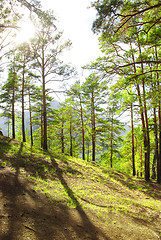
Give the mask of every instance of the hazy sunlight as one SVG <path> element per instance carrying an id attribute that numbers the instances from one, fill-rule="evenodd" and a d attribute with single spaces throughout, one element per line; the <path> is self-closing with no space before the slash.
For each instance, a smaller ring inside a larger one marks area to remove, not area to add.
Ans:
<path id="1" fill-rule="evenodd" d="M 35 32 L 35 28 L 33 24 L 30 20 L 25 21 L 21 22 L 20 27 L 20 29 L 19 29 L 15 38 L 15 42 L 16 44 L 20 44 L 24 42 L 28 42 L 32 37 L 34 37 Z"/>

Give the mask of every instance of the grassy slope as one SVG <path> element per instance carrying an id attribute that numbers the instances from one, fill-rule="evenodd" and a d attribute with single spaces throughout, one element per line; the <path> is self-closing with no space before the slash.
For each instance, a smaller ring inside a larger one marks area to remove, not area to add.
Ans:
<path id="1" fill-rule="evenodd" d="M 0 239 L 30 239 L 34 240 L 61 239 L 91 239 L 95 240 L 100 239 L 124 239 L 128 240 L 145 239 L 161 239 L 161 187 L 153 182 L 145 183 L 143 179 L 138 178 L 134 178 L 128 175 L 78 159 L 56 154 L 52 152 L 44 154 L 40 149 L 33 148 L 31 149 L 28 145 L 2 138 L 0 141 L 0 180 L 1 192 L 0 199 L 2 203 L 1 207 L 0 220 L 2 223 L 2 232 L 0 232 Z"/>

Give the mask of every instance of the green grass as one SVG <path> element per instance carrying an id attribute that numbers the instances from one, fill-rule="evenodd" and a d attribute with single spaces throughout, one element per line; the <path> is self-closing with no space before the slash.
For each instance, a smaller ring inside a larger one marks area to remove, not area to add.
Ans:
<path id="1" fill-rule="evenodd" d="M 12 142 L 3 142 L 0 138 L 0 148 L 2 149 L 0 162 L 2 166 L 8 165 L 14 169 L 19 168 L 20 172 L 26 173 L 26 179 L 33 184 L 33 190 L 37 192 L 39 191 L 45 195 L 50 202 L 57 202 L 57 204 L 62 203 L 73 208 L 80 206 L 86 211 L 90 211 L 93 215 L 97 215 L 98 219 L 105 222 L 110 222 L 110 214 L 127 216 L 133 219 L 144 220 L 150 223 L 152 222 L 152 215 L 158 214 L 161 210 L 161 202 L 158 198 L 158 193 L 161 197 L 161 190 L 159 193 L 153 190 L 153 186 L 149 183 L 145 183 L 143 179 L 138 179 L 123 173 L 118 172 L 102 166 L 96 165 L 78 158 L 70 157 L 52 152 L 44 153 L 41 149 L 34 147 L 31 148 L 28 144 L 22 144 L 17 142 L 14 144 Z M 113 219 L 113 224 L 115 224 L 117 220 Z"/>

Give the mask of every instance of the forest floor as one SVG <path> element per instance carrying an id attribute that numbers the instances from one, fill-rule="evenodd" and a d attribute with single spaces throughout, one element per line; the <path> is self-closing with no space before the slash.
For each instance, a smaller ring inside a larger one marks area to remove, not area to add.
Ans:
<path id="1" fill-rule="evenodd" d="M 94 163 L 93 164 L 82 160 L 49 152 L 45 153 L 39 149 L 31 148 L 27 145 L 4 137 L 0 139 L 0 240 L 71 240 L 75 239 L 98 240 L 104 239 L 109 240 L 156 240 L 161 239 L 161 186 L 153 182 L 146 183 L 142 178 L 135 178 L 123 173 L 106 168 Z"/>

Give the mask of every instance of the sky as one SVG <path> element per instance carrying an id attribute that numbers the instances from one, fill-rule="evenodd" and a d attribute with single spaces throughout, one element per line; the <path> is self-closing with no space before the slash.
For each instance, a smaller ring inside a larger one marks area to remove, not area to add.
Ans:
<path id="1" fill-rule="evenodd" d="M 100 54 L 99 46 L 98 41 L 98 36 L 93 34 L 92 29 L 92 24 L 96 16 L 96 11 L 92 8 L 88 9 L 90 6 L 90 0 L 41 0 L 43 8 L 52 9 L 59 23 L 60 28 L 64 31 L 64 36 L 65 40 L 70 39 L 72 43 L 72 49 L 66 53 L 64 58 L 67 62 L 71 62 L 71 63 L 79 68 L 80 67 L 96 59 Z"/>
<path id="2" fill-rule="evenodd" d="M 99 45 L 98 36 L 93 33 L 91 29 L 92 28 L 92 24 L 96 17 L 96 10 L 90 7 L 91 0 L 41 0 L 43 10 L 49 9 L 53 10 L 55 16 L 57 20 L 57 25 L 60 30 L 64 32 L 63 35 L 64 41 L 69 39 L 72 43 L 71 49 L 64 52 L 63 57 L 62 57 L 65 63 L 71 63 L 76 69 L 78 73 L 77 78 L 83 82 L 90 73 L 88 70 L 82 70 L 82 66 L 88 64 L 92 61 L 96 61 L 94 60 L 101 55 L 101 50 L 100 52 Z M 31 22 L 28 21 L 24 22 L 25 20 L 24 18 L 21 24 L 20 22 L 20 28 L 22 24 L 21 31 L 18 33 L 16 41 L 18 44 L 28 38 L 32 37 L 34 31 Z M 69 82 L 64 81 L 65 88 L 67 88 L 76 81 L 76 77 L 69 79 Z M 57 90 L 62 90 L 62 83 L 54 82 L 54 88 L 57 88 Z M 49 87 L 53 87 L 53 81 Z M 53 98 L 59 98 L 58 95 Z M 63 96 L 60 97 L 63 98 Z"/>

